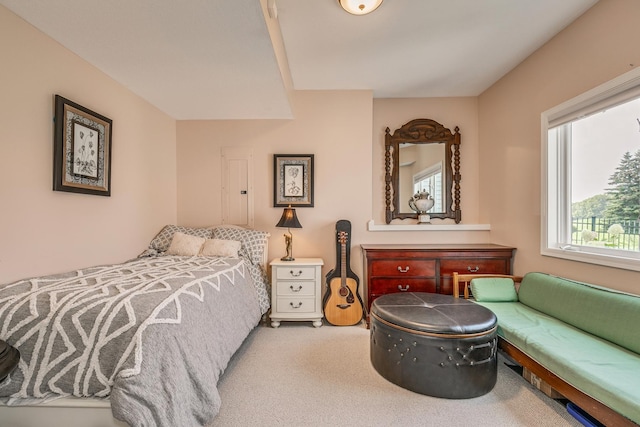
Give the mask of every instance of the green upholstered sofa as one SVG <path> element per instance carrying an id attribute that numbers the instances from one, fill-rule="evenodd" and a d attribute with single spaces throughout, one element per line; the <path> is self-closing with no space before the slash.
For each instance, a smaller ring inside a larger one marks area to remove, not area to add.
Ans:
<path id="1" fill-rule="evenodd" d="M 454 274 L 454 294 L 460 283 L 469 283 L 476 302 L 490 309 L 497 315 L 500 346 L 507 354 L 549 384 L 568 399 L 607 426 L 630 425 L 640 424 L 640 297 L 542 273 L 527 273 L 517 287 L 510 279 Z"/>

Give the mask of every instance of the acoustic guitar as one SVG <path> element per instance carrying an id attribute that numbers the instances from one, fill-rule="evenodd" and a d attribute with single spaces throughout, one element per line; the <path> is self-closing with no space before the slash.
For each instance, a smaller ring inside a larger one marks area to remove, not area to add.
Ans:
<path id="1" fill-rule="evenodd" d="M 340 244 L 340 277 L 335 277 L 330 280 L 327 287 L 327 293 L 324 300 L 324 314 L 327 321 L 333 325 L 340 326 L 347 326 L 354 325 L 360 322 L 363 316 L 363 304 L 358 292 L 358 282 L 353 277 L 347 277 L 346 245 L 348 236 L 347 232 L 343 231 L 338 231 L 338 240 Z"/>

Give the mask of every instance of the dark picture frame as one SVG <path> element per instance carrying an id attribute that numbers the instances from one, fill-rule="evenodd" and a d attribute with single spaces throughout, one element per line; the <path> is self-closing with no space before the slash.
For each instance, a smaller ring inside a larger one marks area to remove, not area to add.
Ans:
<path id="1" fill-rule="evenodd" d="M 274 154 L 274 207 L 314 207 L 314 154 Z"/>
<path id="2" fill-rule="evenodd" d="M 111 196 L 111 163 L 112 141 L 112 120 L 63 97 L 55 94 L 54 164 L 53 169 L 53 191 L 59 191 L 106 196 Z"/>

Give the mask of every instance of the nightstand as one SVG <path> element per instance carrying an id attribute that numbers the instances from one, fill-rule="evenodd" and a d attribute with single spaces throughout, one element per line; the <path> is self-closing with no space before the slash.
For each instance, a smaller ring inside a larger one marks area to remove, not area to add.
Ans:
<path id="1" fill-rule="evenodd" d="M 281 321 L 312 321 L 315 328 L 322 326 L 323 313 L 322 308 L 321 281 L 321 268 L 324 263 L 321 258 L 297 258 L 293 261 L 283 261 L 279 259 L 274 260 L 270 263 L 272 279 L 271 324 L 274 328 L 279 327 Z"/>

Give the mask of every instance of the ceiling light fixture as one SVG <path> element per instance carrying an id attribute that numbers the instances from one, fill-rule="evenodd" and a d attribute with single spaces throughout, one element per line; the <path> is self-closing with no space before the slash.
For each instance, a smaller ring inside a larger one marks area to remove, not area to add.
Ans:
<path id="1" fill-rule="evenodd" d="M 373 11 L 378 8 L 381 4 L 383 0 L 338 0 L 341 7 L 346 11 L 352 14 L 357 15 L 364 15 L 369 13 Z"/>

